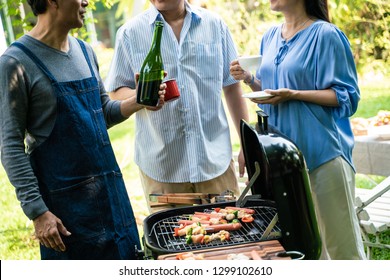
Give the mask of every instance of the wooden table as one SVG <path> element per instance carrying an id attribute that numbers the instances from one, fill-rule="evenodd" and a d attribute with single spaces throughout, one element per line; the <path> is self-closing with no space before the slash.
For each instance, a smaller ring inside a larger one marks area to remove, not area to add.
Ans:
<path id="1" fill-rule="evenodd" d="M 378 175 L 387 177 L 390 176 L 390 140 L 384 140 L 376 136 L 370 135 L 365 136 L 355 136 L 355 147 L 353 151 L 353 160 L 357 173 L 374 175 Z"/>

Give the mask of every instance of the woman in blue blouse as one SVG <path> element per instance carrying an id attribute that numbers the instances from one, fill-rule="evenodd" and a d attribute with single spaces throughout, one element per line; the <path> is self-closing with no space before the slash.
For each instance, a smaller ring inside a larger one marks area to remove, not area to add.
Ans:
<path id="1" fill-rule="evenodd" d="M 349 119 L 356 111 L 360 97 L 357 79 L 356 69 L 348 40 L 342 31 L 329 22 L 327 0 L 271 0 L 271 10 L 282 12 L 286 20 L 283 24 L 273 27 L 264 34 L 260 46 L 260 53 L 263 57 L 262 64 L 254 76 L 241 68 L 237 61 L 232 61 L 230 70 L 233 77 L 249 85 L 253 91 L 263 90 L 274 96 L 265 100 L 251 99 L 269 115 L 269 124 L 274 126 L 296 143 L 304 155 L 308 167 L 315 206 L 323 244 L 322 259 L 365 259 L 358 221 L 354 211 L 355 170 L 352 161 L 352 152 L 354 141 Z"/>

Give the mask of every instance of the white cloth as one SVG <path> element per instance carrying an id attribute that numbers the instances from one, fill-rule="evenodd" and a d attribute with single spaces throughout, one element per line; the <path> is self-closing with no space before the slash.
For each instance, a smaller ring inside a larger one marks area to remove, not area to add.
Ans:
<path id="1" fill-rule="evenodd" d="M 337 157 L 321 166 L 310 173 L 310 179 L 314 204 L 322 242 L 322 252 L 321 259 L 350 260 L 366 259 L 358 219 L 354 209 L 355 174 L 351 166 L 341 157 Z"/>

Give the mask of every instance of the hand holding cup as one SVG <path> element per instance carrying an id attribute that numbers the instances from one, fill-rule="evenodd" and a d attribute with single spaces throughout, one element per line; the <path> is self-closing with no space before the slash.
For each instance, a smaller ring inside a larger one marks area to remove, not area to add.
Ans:
<path id="1" fill-rule="evenodd" d="M 165 99 L 164 97 L 165 102 L 169 102 L 178 99 L 180 96 L 180 92 L 177 83 L 175 79 L 169 79 L 163 82 L 166 84 L 165 93 Z"/>
<path id="2" fill-rule="evenodd" d="M 238 57 L 238 62 L 242 69 L 248 72 L 256 71 L 260 66 L 262 61 L 262 56 L 260 55 L 252 55 L 250 56 L 244 56 Z"/>

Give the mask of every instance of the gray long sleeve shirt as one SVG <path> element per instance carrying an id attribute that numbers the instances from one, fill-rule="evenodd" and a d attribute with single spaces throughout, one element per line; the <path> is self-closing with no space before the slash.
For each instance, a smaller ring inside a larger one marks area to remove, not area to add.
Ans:
<path id="1" fill-rule="evenodd" d="M 56 118 L 56 99 L 49 79 L 24 52 L 14 46 L 10 46 L 0 58 L 0 145 L 1 161 L 7 173 L 9 179 L 15 188 L 17 197 L 25 214 L 29 219 L 33 219 L 48 210 L 40 194 L 37 180 L 31 167 L 28 155 L 38 146 L 45 141 L 53 129 Z M 32 51 L 45 65 L 59 82 L 84 79 L 90 77 L 91 73 L 80 46 L 75 38 L 69 36 L 70 50 L 66 53 L 52 48 L 29 36 L 25 35 L 18 40 Z M 120 101 L 112 101 L 106 93 L 101 79 L 98 72 L 98 65 L 96 57 L 91 47 L 86 44 L 88 55 L 90 59 L 96 76 L 99 80 L 102 105 L 107 126 L 110 127 L 125 120 L 120 111 Z"/>

